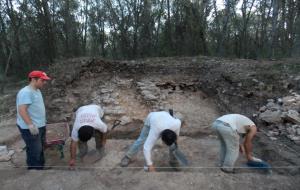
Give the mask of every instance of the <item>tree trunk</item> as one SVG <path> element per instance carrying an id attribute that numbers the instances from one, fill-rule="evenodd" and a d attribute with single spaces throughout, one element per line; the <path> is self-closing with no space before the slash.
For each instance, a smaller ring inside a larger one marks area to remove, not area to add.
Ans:
<path id="1" fill-rule="evenodd" d="M 8 70 L 10 65 L 12 53 L 12 52 L 11 48 L 8 56 L 8 59 L 7 59 L 4 73 L 3 78 L 1 82 L 2 84 L 1 83 L 0 93 L 2 93 L 3 95 L 4 91 L 4 90 L 7 78 Z"/>
<path id="2" fill-rule="evenodd" d="M 7 13 L 11 21 L 11 23 L 13 30 L 14 39 L 12 45 L 13 43 L 13 47 L 17 50 L 16 51 L 18 63 L 22 68 L 23 66 L 23 60 L 21 51 L 20 42 L 19 31 L 21 23 L 21 20 L 17 18 L 14 12 L 13 8 L 12 1 L 10 1 L 6 0 L 6 3 Z"/>
<path id="3" fill-rule="evenodd" d="M 292 49 L 292 55 L 293 57 L 297 57 L 300 58 L 300 2 L 298 1 L 297 0 L 296 10 L 296 14 L 295 12 L 296 17 L 295 22 L 295 28 L 293 40 L 292 38 L 291 41 L 295 41 L 294 42 L 291 49 Z M 292 27 L 291 25 L 290 27 Z"/>
<path id="4" fill-rule="evenodd" d="M 55 36 L 54 31 L 51 22 L 51 18 L 48 5 L 48 0 L 44 0 L 41 2 L 42 4 L 43 13 L 42 11 L 42 17 L 46 39 L 46 44 L 47 44 L 45 48 L 46 50 L 45 54 L 47 55 L 49 61 L 52 62 L 53 62 L 55 57 L 56 57 Z"/>
<path id="5" fill-rule="evenodd" d="M 272 39 L 271 50 L 271 58 L 273 58 L 274 60 L 276 52 L 278 48 L 278 26 L 277 28 L 278 20 L 277 22 L 278 18 L 278 11 L 279 7 L 278 0 L 273 0 L 273 4 L 272 8 L 273 6 L 272 19 L 272 28 L 271 35 Z"/>
<path id="6" fill-rule="evenodd" d="M 172 33 L 171 22 L 171 12 L 170 8 L 171 10 L 170 0 L 167 0 L 167 19 L 166 23 L 167 31 L 166 33 L 167 37 L 168 51 L 171 51 L 172 53 L 173 49 Z"/>

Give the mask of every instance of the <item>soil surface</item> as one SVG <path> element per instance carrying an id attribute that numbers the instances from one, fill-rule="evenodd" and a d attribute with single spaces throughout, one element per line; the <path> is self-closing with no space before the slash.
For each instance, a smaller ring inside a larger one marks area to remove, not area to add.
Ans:
<path id="1" fill-rule="evenodd" d="M 173 57 L 171 58 L 157 58 L 129 61 L 114 61 L 95 58 L 83 58 L 71 59 L 59 62 L 50 67 L 48 73 L 54 79 L 42 90 L 46 106 L 48 123 L 67 122 L 71 128 L 74 120 L 74 112 L 79 106 L 92 103 L 102 105 L 105 113 L 104 120 L 110 127 L 116 119 L 121 120 L 121 124 L 110 133 L 106 148 L 106 153 L 100 160 L 95 153 L 95 144 L 93 140 L 89 141 L 90 152 L 83 162 L 78 161 L 76 171 L 68 171 L 69 149 L 70 139 L 66 139 L 62 159 L 58 147 L 53 146 L 46 149 L 46 163 L 53 169 L 42 171 L 26 171 L 26 165 L 25 146 L 15 125 L 15 95 L 22 86 L 26 85 L 26 81 L 6 85 L 5 91 L 0 100 L 1 105 L 0 110 L 0 144 L 5 144 L 16 153 L 9 162 L 0 162 L 0 181 L 1 189 L 117 189 L 125 188 L 130 189 L 232 189 L 300 189 L 300 145 L 283 137 L 273 142 L 266 134 L 267 126 L 253 116 L 268 99 L 276 99 L 300 91 L 300 60 L 263 61 L 223 59 L 211 57 Z M 128 168 L 121 168 L 119 164 L 127 149 L 138 136 L 143 125 L 143 121 L 150 111 L 173 109 L 176 116 L 183 120 L 183 125 L 181 130 L 178 144 L 183 153 L 187 156 L 191 166 L 184 168 L 171 168 L 168 163 L 168 149 L 162 142 L 158 142 L 153 151 L 153 160 L 158 172 L 148 173 L 143 170 L 144 160 L 141 150 Z M 236 174 L 228 174 L 221 172 L 217 166 L 219 145 L 217 137 L 210 128 L 211 123 L 218 117 L 226 113 L 239 113 L 247 115 L 257 123 L 259 131 L 254 141 L 254 155 L 272 164 L 273 173 L 268 175 L 261 171 L 245 167 L 246 159 L 241 156 L 236 164 L 237 168 Z"/>

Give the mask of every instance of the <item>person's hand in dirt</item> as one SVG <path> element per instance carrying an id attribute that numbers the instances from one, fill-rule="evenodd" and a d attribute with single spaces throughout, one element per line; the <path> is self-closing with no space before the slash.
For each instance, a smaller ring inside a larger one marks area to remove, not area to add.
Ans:
<path id="1" fill-rule="evenodd" d="M 73 169 L 71 170 L 75 169 L 76 158 L 75 154 L 76 155 L 77 146 L 77 142 L 76 142 L 72 140 L 70 146 L 70 158 L 69 165 L 69 169 Z"/>
<path id="2" fill-rule="evenodd" d="M 74 170 L 75 169 L 75 165 L 76 161 L 75 159 L 71 159 L 69 162 L 69 168 L 70 170 Z"/>

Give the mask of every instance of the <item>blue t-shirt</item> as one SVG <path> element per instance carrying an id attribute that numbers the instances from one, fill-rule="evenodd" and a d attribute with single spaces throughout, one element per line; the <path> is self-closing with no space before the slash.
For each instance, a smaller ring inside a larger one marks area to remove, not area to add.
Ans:
<path id="1" fill-rule="evenodd" d="M 39 128 L 45 126 L 46 124 L 46 118 L 45 107 L 42 95 L 39 89 L 35 90 L 30 87 L 31 86 L 26 86 L 19 91 L 17 95 L 16 103 L 17 109 L 17 124 L 23 129 L 28 129 L 28 127 L 21 116 L 20 116 L 18 108 L 19 105 L 24 105 L 24 104 L 28 105 L 28 107 L 27 111 L 34 125 Z"/>

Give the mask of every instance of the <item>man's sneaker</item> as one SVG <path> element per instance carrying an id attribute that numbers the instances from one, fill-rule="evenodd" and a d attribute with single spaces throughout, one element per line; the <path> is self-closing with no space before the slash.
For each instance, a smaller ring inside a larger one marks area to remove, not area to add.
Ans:
<path id="1" fill-rule="evenodd" d="M 236 171 L 232 168 L 224 167 L 219 168 L 221 169 L 221 171 L 225 172 L 223 173 L 227 173 L 234 174 L 235 172 Z"/>
<path id="2" fill-rule="evenodd" d="M 45 166 L 44 165 L 43 170 L 50 170 L 54 168 L 51 166 Z"/>
<path id="3" fill-rule="evenodd" d="M 102 157 L 104 157 L 106 155 L 106 151 L 105 148 L 99 148 L 101 149 L 97 149 L 98 154 Z"/>
<path id="4" fill-rule="evenodd" d="M 121 165 L 120 163 L 121 167 L 127 167 L 128 166 L 130 162 L 130 158 L 128 156 L 124 156 L 121 161 Z"/>
<path id="5" fill-rule="evenodd" d="M 178 162 L 179 161 L 169 161 L 169 164 L 171 168 L 175 171 L 181 171 L 180 166 Z"/>

